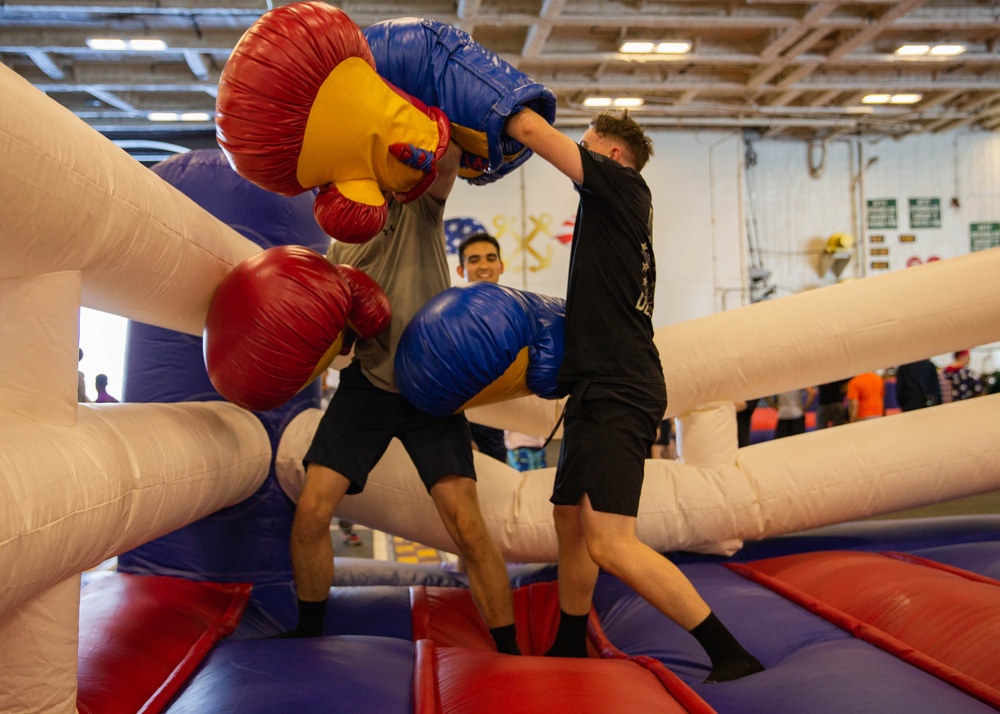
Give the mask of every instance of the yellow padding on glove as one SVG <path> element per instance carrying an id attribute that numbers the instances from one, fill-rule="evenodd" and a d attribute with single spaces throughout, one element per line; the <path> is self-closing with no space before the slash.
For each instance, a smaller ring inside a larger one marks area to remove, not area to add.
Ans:
<path id="1" fill-rule="evenodd" d="M 461 148 L 468 152 L 484 157 L 488 157 L 488 141 L 485 132 L 481 131 L 477 131 L 465 126 L 451 122 L 452 140 L 456 142 Z"/>
<path id="2" fill-rule="evenodd" d="M 334 342 L 323 355 L 309 379 L 303 384 L 303 388 L 324 373 L 332 362 L 339 354 L 342 348 L 347 327 L 346 324 L 337 337 Z"/>
<path id="3" fill-rule="evenodd" d="M 424 178 L 424 172 L 405 166 L 388 153 L 388 146 L 397 143 L 409 144 L 433 152 L 439 147 L 438 124 L 391 89 L 362 58 L 350 57 L 339 63 L 323 83 L 310 110 L 297 167 L 296 178 L 301 186 L 310 188 L 333 183 L 347 199 L 378 207 L 384 203 L 383 191 L 406 193 Z"/>
<path id="4" fill-rule="evenodd" d="M 528 364 L 528 347 L 521 349 L 514 361 L 503 374 L 461 407 L 458 411 L 463 411 L 470 408 L 499 402 L 531 394 L 526 384 L 526 375 Z"/>

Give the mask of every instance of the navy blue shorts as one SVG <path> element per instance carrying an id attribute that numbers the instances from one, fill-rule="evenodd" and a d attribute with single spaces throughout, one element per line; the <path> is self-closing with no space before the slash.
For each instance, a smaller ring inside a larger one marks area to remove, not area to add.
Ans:
<path id="1" fill-rule="evenodd" d="M 362 373 L 359 364 L 353 361 L 341 374 L 340 384 L 318 426 L 304 462 L 323 465 L 341 474 L 350 481 L 349 494 L 359 493 L 363 490 L 370 472 L 385 452 L 392 438 L 399 438 L 428 490 L 443 477 L 453 475 L 475 479 L 469 425 L 463 413 L 443 418 L 426 415 L 415 408 L 399 394 L 385 391 L 372 385 Z"/>
<path id="2" fill-rule="evenodd" d="M 586 493 L 595 511 L 637 516 L 644 475 L 644 466 L 666 408 L 666 392 L 663 383 L 603 383 L 591 382 L 573 391 L 566 405 L 563 437 L 551 503 L 558 505 L 577 505 Z"/>

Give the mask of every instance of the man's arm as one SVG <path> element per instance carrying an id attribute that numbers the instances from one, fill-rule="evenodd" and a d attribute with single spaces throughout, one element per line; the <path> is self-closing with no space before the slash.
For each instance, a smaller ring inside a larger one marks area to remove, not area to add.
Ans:
<path id="1" fill-rule="evenodd" d="M 450 194 L 456 181 L 461 155 L 461 148 L 452 140 L 441 159 L 436 164 L 438 172 L 437 177 L 427 189 L 427 193 L 432 197 L 442 202 L 446 200 Z"/>
<path id="2" fill-rule="evenodd" d="M 524 109 L 508 119 L 504 131 L 512 138 L 520 142 L 547 161 L 577 184 L 582 184 L 584 178 L 582 161 L 577 143 L 553 127 L 540 115 L 529 109 Z"/>

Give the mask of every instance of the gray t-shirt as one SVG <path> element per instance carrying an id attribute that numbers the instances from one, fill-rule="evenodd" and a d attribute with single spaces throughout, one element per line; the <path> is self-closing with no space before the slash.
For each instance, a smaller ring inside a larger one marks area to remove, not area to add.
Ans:
<path id="1" fill-rule="evenodd" d="M 796 419 L 804 415 L 803 403 L 806 390 L 798 389 L 782 393 L 776 394 L 777 410 L 777 417 L 780 419 Z"/>
<path id="2" fill-rule="evenodd" d="M 357 339 L 354 359 L 360 362 L 363 374 L 378 388 L 398 393 L 394 373 L 394 358 L 402 331 L 419 309 L 434 296 L 451 286 L 446 256 L 443 223 L 444 203 L 425 193 L 411 203 L 401 204 L 390 198 L 388 216 L 384 230 L 365 244 L 351 244 L 334 241 L 327 256 L 335 264 L 348 264 L 363 271 L 380 285 L 388 298 L 392 313 L 391 325 L 373 340 Z"/>

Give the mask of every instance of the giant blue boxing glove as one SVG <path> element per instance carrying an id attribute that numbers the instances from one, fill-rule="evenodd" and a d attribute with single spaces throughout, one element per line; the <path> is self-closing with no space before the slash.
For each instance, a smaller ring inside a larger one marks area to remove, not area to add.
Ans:
<path id="1" fill-rule="evenodd" d="M 415 315 L 402 334 L 395 358 L 396 381 L 401 393 L 418 409 L 434 416 L 445 416 L 470 408 L 530 394 L 552 399 L 564 396 L 557 383 L 557 376 L 564 352 L 565 322 L 565 300 L 521 291 L 487 282 L 477 282 L 447 289 L 433 298 Z"/>
<path id="2" fill-rule="evenodd" d="M 473 184 L 490 183 L 514 170 L 530 157 L 532 151 L 503 133 L 504 124 L 509 117 L 524 108 L 530 108 L 552 123 L 555 119 L 556 99 L 553 93 L 478 43 L 462 30 L 428 19 L 404 18 L 377 23 L 364 30 L 379 76 L 428 105 L 440 108 L 452 123 L 452 139 L 464 149 L 459 175 Z"/>

